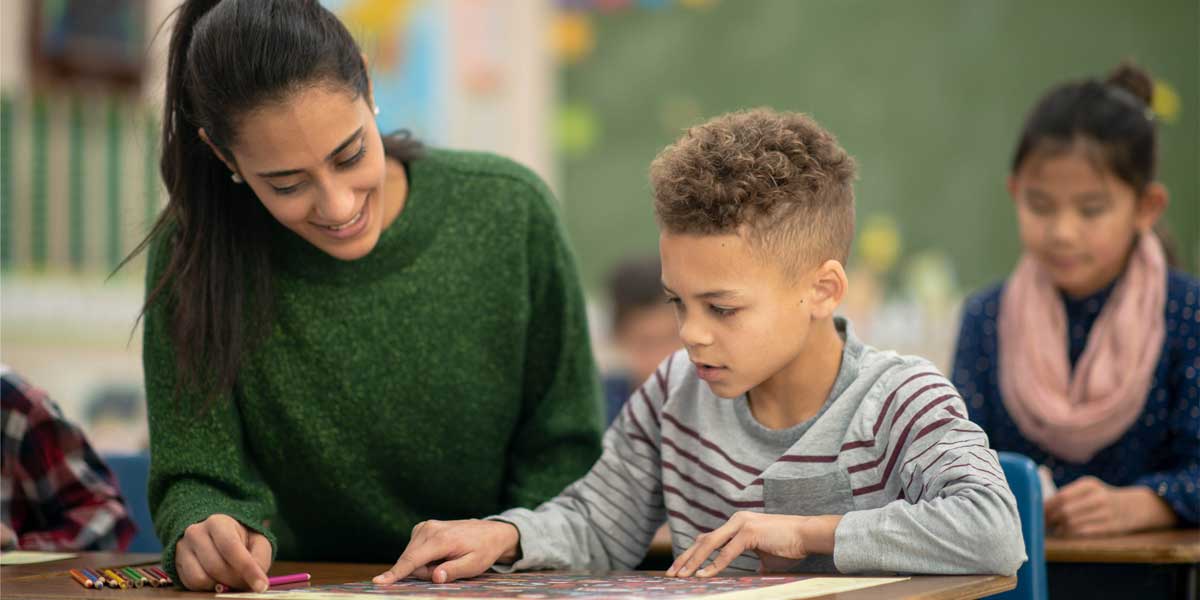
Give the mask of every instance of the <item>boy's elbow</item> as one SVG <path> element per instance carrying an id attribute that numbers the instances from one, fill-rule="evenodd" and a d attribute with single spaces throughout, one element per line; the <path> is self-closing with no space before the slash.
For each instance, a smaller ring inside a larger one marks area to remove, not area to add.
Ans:
<path id="1" fill-rule="evenodd" d="M 1015 534 L 1001 536 L 1000 543 L 985 557 L 983 567 L 987 573 L 991 574 L 1009 576 L 1015 575 L 1021 566 L 1027 559 L 1024 542 L 1018 530 Z"/>
<path id="2" fill-rule="evenodd" d="M 1010 576 L 1015 574 L 1027 558 L 1019 512 L 1014 499 L 1008 494 L 996 493 L 991 490 L 986 490 L 975 497 L 975 501 L 988 508 L 981 510 L 970 547 L 981 549 L 975 555 L 976 561 L 975 568 L 981 573 Z"/>
<path id="3" fill-rule="evenodd" d="M 1006 513 L 1007 518 L 997 519 L 990 532 L 981 538 L 979 547 L 989 549 L 980 557 L 983 562 L 980 566 L 986 573 L 1009 576 L 1014 575 L 1027 559 L 1025 544 L 1018 514 L 1014 507 L 1011 511 Z"/>

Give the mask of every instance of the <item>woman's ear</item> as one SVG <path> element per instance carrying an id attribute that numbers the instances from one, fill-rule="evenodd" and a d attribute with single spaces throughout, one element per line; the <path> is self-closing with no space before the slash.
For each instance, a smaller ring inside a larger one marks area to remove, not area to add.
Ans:
<path id="1" fill-rule="evenodd" d="M 222 161 L 232 173 L 240 177 L 240 173 L 237 168 L 236 163 L 226 158 L 211 141 L 207 134 L 203 128 L 199 128 L 198 133 L 199 136 L 210 149 L 218 159 Z"/>

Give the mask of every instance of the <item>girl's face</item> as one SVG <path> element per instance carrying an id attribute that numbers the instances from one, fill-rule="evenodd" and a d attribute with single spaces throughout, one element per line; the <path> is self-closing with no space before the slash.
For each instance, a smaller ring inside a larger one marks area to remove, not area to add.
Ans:
<path id="1" fill-rule="evenodd" d="M 353 261 L 371 252 L 384 229 L 397 217 L 404 194 L 391 186 L 392 197 L 385 196 L 385 181 L 404 181 L 404 176 L 388 178 L 388 172 L 404 168 L 386 159 L 372 110 L 364 98 L 335 87 L 317 86 L 294 93 L 281 102 L 270 104 L 245 115 L 237 123 L 237 139 L 230 149 L 233 161 L 229 168 L 236 169 L 274 218 L 293 232 L 335 258 Z"/>
<path id="2" fill-rule="evenodd" d="M 1009 177 L 1008 188 L 1016 206 L 1021 240 L 1025 250 L 1035 257 L 1050 274 L 1056 286 L 1072 297 L 1083 297 L 1100 290 L 1116 279 L 1122 271 L 1136 236 L 1151 229 L 1166 204 L 1166 192 L 1162 185 L 1154 182 L 1140 196 L 1132 187 L 1109 172 L 1098 169 L 1079 148 L 1056 155 L 1027 159 L 1016 174 Z"/>

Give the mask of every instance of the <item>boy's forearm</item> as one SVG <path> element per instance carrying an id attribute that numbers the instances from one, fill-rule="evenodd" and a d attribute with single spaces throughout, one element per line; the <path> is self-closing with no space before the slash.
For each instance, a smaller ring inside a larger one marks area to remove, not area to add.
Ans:
<path id="1" fill-rule="evenodd" d="M 836 529 L 842 518 L 842 515 L 821 515 L 823 516 L 802 517 L 798 525 L 804 544 L 806 552 L 810 554 L 832 555 L 834 551 Z"/>
<path id="2" fill-rule="evenodd" d="M 521 558 L 519 529 L 513 524 L 507 521 L 497 519 L 496 522 L 507 526 L 505 535 L 501 537 L 504 541 L 504 550 L 497 560 L 497 564 L 508 565 L 514 564 Z"/>

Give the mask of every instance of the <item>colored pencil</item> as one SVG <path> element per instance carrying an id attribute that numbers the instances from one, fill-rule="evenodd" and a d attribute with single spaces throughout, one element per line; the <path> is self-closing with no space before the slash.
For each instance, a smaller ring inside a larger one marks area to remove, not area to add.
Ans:
<path id="1" fill-rule="evenodd" d="M 166 580 L 154 573 L 148 567 L 142 567 L 138 570 L 149 578 L 152 583 L 155 587 L 158 587 L 167 585 Z"/>
<path id="2" fill-rule="evenodd" d="M 123 576 L 127 574 L 127 578 L 131 581 L 135 587 L 140 588 L 144 587 L 149 581 L 130 567 L 123 567 L 118 570 Z"/>
<path id="3" fill-rule="evenodd" d="M 285 585 L 293 583 L 305 582 L 310 581 L 311 577 L 310 573 L 295 573 L 297 574 L 292 574 L 269 577 L 269 586 L 274 586 Z"/>
<path id="4" fill-rule="evenodd" d="M 102 589 L 105 584 L 104 578 L 99 574 L 95 571 L 90 569 L 82 569 L 83 573 L 91 579 L 92 579 L 94 587 L 98 589 Z"/>
<path id="5" fill-rule="evenodd" d="M 169 574 L 162 569 L 156 566 L 151 566 L 153 567 L 148 567 L 151 571 L 167 582 L 167 584 L 173 584 L 173 581 Z"/>
<path id="6" fill-rule="evenodd" d="M 94 582 L 79 571 L 75 569 L 70 569 L 69 573 L 78 583 L 86 588 L 90 589 L 94 587 Z"/>
<path id="7" fill-rule="evenodd" d="M 128 589 L 129 583 L 122 578 L 121 576 L 111 569 L 103 569 L 106 576 L 115 586 L 121 589 Z"/>

